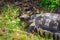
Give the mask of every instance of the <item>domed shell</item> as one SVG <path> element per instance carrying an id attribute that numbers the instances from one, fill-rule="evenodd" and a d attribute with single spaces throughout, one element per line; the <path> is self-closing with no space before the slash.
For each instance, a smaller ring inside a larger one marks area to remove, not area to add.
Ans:
<path id="1" fill-rule="evenodd" d="M 35 18 L 35 26 L 38 28 L 43 28 L 41 29 L 45 30 L 55 33 L 60 33 L 60 14 L 47 13 L 43 14 L 41 14 L 41 15 Z"/>

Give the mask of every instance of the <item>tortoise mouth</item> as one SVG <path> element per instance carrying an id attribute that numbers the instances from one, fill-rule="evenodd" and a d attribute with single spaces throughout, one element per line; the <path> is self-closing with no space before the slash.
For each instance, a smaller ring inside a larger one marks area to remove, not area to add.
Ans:
<path id="1" fill-rule="evenodd" d="M 60 25 L 58 21 L 58 24 L 56 24 L 55 22 L 57 22 L 57 19 L 55 18 L 56 20 L 54 20 L 54 18 L 51 18 L 50 16 L 40 16 L 35 19 L 35 25 L 36 25 L 36 27 L 40 28 L 47 31 L 49 31 L 53 33 L 60 33 L 59 25 Z M 60 21 L 60 20 L 59 21 Z M 55 23 L 55 24 L 54 23 Z"/>

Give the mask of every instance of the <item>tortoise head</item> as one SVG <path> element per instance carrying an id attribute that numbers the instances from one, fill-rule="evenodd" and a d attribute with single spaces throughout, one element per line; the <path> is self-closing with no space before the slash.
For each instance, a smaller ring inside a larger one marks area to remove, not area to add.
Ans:
<path id="1" fill-rule="evenodd" d="M 21 20 L 30 20 L 30 16 L 26 14 L 22 15 L 19 17 Z"/>

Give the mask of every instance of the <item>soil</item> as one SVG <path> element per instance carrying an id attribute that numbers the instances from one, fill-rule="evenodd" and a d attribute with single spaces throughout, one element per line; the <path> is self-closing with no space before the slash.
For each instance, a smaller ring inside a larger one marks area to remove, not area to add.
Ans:
<path id="1" fill-rule="evenodd" d="M 46 11 L 38 6 L 40 5 L 40 4 L 42 0 L 12 0 L 14 1 L 10 0 L 2 0 L 2 3 L 0 0 L 0 9 L 3 9 L 1 7 L 6 3 L 16 4 L 18 6 L 23 10 L 26 11 L 24 12 L 30 11 L 34 13 L 36 13 L 37 9 L 40 11 L 49 12 L 50 12 L 52 11 Z M 51 12 L 55 13 L 60 13 L 60 7 L 57 7 L 59 8 L 55 9 Z"/>

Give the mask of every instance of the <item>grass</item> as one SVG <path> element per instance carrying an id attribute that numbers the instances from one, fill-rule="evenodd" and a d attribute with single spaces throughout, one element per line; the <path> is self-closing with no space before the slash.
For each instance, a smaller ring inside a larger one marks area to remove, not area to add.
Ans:
<path id="1" fill-rule="evenodd" d="M 44 38 L 39 36 L 38 34 L 34 35 L 30 33 L 27 33 L 25 30 L 25 26 L 26 28 L 27 24 L 21 21 L 18 17 L 18 13 L 19 7 L 18 7 L 15 5 L 6 5 L 5 7 L 4 5 L 3 11 L 4 12 L 0 13 L 0 40 L 51 40 L 53 39 Z"/>

